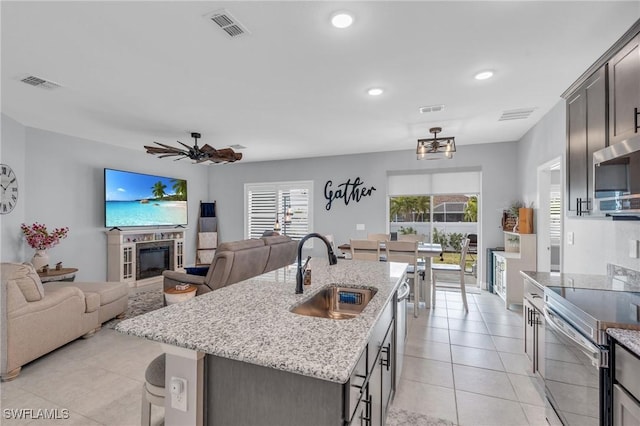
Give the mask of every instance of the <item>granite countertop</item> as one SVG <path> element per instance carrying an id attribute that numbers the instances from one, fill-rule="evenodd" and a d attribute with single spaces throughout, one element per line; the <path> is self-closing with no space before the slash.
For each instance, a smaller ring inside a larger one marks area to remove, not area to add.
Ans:
<path id="1" fill-rule="evenodd" d="M 521 275 L 540 287 L 541 289 L 552 286 L 557 287 L 577 288 L 586 289 L 636 292 L 640 292 L 640 285 L 633 276 L 619 274 L 617 275 L 606 275 L 584 274 L 562 273 L 536 272 L 532 271 L 520 271 Z"/>
<path id="2" fill-rule="evenodd" d="M 403 263 L 339 260 L 337 265 L 329 266 L 325 258 L 312 258 L 312 285 L 305 288 L 305 294 L 295 294 L 295 266 L 290 266 L 202 295 L 180 304 L 171 305 L 119 323 L 115 329 L 119 332 L 227 358 L 339 383 L 346 383 L 357 362 L 383 309 L 392 298 L 408 265 Z M 358 317 L 346 320 L 335 320 L 311 317 L 291 313 L 289 308 L 308 299 L 323 287 L 333 283 L 363 288 L 375 287 L 378 291 Z"/>
<path id="3" fill-rule="evenodd" d="M 624 329 L 612 328 L 607 329 L 607 333 L 615 339 L 626 348 L 638 356 L 640 356 L 640 331 Z"/>

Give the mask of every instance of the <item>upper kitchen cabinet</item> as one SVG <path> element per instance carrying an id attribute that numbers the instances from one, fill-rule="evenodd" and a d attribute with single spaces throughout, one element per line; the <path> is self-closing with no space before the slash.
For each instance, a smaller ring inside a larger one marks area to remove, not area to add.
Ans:
<path id="1" fill-rule="evenodd" d="M 606 81 L 606 68 L 602 67 L 583 83 L 567 100 L 567 190 L 568 210 L 579 215 L 586 213 L 591 209 L 591 200 L 593 189 L 593 152 L 606 147 L 607 132 L 606 127 L 607 122 Z"/>
<path id="2" fill-rule="evenodd" d="M 566 101 L 567 138 L 566 153 L 567 176 L 566 181 L 566 204 L 569 216 L 589 214 L 593 208 L 594 180 L 593 153 L 610 145 L 638 135 L 640 120 L 640 19 L 561 95 Z"/>
<path id="3" fill-rule="evenodd" d="M 637 35 L 608 62 L 609 76 L 609 145 L 625 140 L 638 134 L 640 117 L 640 35 Z"/>

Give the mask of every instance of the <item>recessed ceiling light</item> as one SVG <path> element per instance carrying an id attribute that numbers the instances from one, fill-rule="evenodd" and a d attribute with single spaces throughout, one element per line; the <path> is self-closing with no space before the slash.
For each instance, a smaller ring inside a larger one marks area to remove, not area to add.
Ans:
<path id="1" fill-rule="evenodd" d="M 490 70 L 486 70 L 480 72 L 475 75 L 475 79 L 480 80 L 485 80 L 491 78 L 494 74 L 494 72 Z"/>
<path id="2" fill-rule="evenodd" d="M 343 12 L 337 12 L 333 14 L 331 18 L 331 22 L 334 27 L 342 29 L 347 28 L 352 25 L 354 19 L 352 15 L 348 12 L 341 11 Z"/>
<path id="3" fill-rule="evenodd" d="M 368 89 L 367 93 L 371 96 L 378 96 L 380 95 L 385 91 L 381 88 L 373 87 L 375 88 L 372 88 Z"/>

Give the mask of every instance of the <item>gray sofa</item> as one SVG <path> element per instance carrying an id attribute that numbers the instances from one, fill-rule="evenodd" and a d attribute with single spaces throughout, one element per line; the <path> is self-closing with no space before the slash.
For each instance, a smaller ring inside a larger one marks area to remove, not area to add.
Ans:
<path id="1" fill-rule="evenodd" d="M 252 239 L 223 243 L 218 246 L 213 260 L 206 276 L 193 275 L 174 271 L 163 271 L 165 289 L 173 287 L 178 284 L 188 283 L 197 286 L 197 296 L 228 285 L 233 284 L 282 267 L 294 263 L 297 255 L 297 243 L 286 236 L 277 235 L 264 237 L 257 239 Z"/>
<path id="2" fill-rule="evenodd" d="M 0 378 L 4 381 L 10 380 L 18 376 L 22 366 L 59 347 L 80 337 L 90 337 L 100 328 L 103 322 L 125 313 L 128 305 L 128 284 L 118 282 L 51 282 L 43 285 L 33 266 L 29 264 L 11 263 L 1 263 L 1 298 L 3 305 L 1 310 L 0 327 Z"/>

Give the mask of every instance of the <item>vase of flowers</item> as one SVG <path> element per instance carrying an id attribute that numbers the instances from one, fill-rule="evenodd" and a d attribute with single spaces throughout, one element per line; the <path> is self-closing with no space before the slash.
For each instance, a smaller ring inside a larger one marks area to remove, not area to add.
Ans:
<path id="1" fill-rule="evenodd" d="M 50 232 L 48 231 L 46 225 L 37 223 L 37 222 L 29 226 L 23 223 L 21 229 L 29 246 L 36 250 L 31 262 L 36 270 L 40 270 L 44 266 L 49 264 L 49 258 L 47 250 L 58 244 L 60 240 L 66 238 L 69 230 L 69 227 L 57 228 Z"/>

